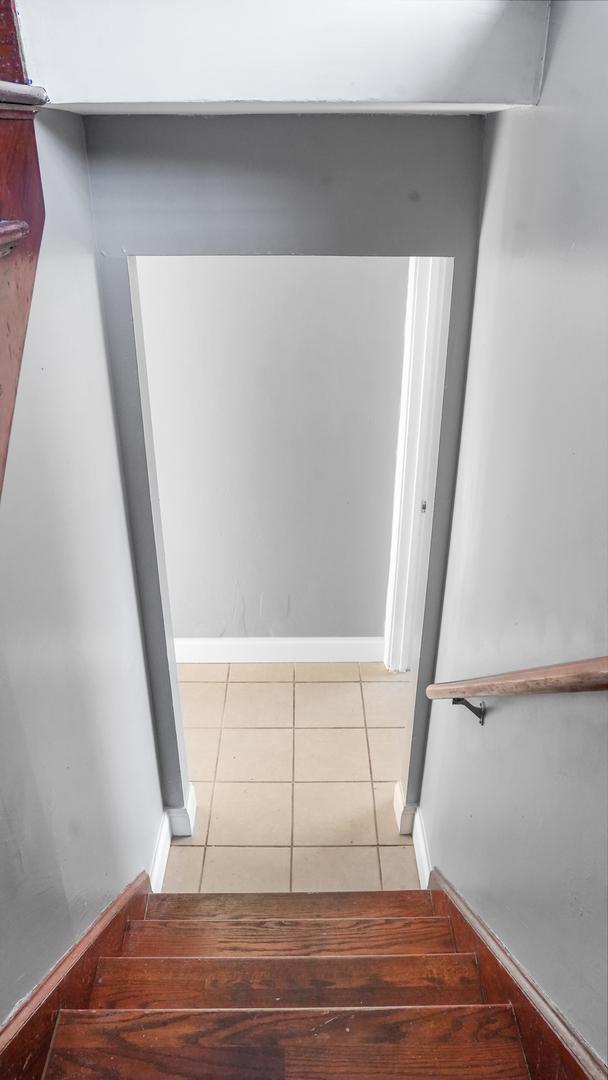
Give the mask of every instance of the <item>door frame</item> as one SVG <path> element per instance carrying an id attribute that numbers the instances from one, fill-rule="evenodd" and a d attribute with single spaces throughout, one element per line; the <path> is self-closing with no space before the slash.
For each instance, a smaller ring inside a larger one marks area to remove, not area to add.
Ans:
<path id="1" fill-rule="evenodd" d="M 404 357 L 397 443 L 391 543 L 385 619 L 384 663 L 389 670 L 418 672 L 427 590 L 442 416 L 451 307 L 454 259 L 449 257 L 409 257 L 404 339 Z"/>
<path id="2" fill-rule="evenodd" d="M 162 793 L 171 831 L 179 836 L 191 833 L 194 813 L 193 790 L 188 778 L 163 544 L 137 284 L 137 254 L 123 247 L 120 252 L 98 251 L 98 269 L 116 419 L 120 445 L 125 496 L 138 589 Z M 422 632 L 422 617 L 437 621 L 440 595 L 431 597 L 428 567 L 432 525 L 443 531 L 446 505 L 451 505 L 452 483 L 448 483 L 448 500 L 442 498 L 442 513 L 433 514 L 440 427 L 444 414 L 445 347 L 449 320 L 453 258 L 408 256 L 408 294 L 406 298 L 406 344 L 399 429 L 402 433 L 395 487 L 399 545 L 395 549 L 394 597 L 404 581 L 407 518 L 405 477 L 411 477 L 412 456 L 406 459 L 407 435 L 419 429 L 420 450 L 415 459 L 415 477 L 430 477 L 431 513 L 424 515 L 422 534 L 412 527 L 412 536 L 426 540 L 417 550 L 424 569 L 424 587 L 419 595 L 422 608 L 416 632 L 419 640 Z M 402 821 L 409 823 L 408 811 L 416 805 L 424 757 L 429 710 L 422 683 L 432 675 L 437 629 L 433 624 L 425 633 L 418 674 L 412 740 L 398 787 L 403 808 Z M 435 436 L 426 447 L 423 418 L 433 416 Z M 409 374 L 412 361 L 416 371 L 422 374 L 416 397 Z M 443 567 L 445 554 L 432 548 L 430 557 Z M 437 296 L 442 297 L 441 318 L 430 318 L 438 312 Z M 422 407 L 416 427 L 414 423 L 416 401 Z M 460 402 L 451 402 L 450 409 L 460 415 Z M 172 251 L 143 251 L 156 254 L 177 254 Z M 449 452 L 442 443 L 442 458 Z M 414 582 L 412 562 L 411 588 Z"/>

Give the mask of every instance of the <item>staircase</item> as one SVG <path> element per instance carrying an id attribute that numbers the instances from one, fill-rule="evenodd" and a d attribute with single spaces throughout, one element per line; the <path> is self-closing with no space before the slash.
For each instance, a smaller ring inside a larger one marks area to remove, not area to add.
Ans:
<path id="1" fill-rule="evenodd" d="M 432 893 L 411 891 L 333 894 L 221 895 L 149 895 L 144 919 L 128 923 L 120 955 L 99 959 L 88 1009 L 59 1012 L 43 1080 L 294 1080 L 327 1080 L 332 1077 L 366 1080 L 440 1078 L 527 1080 L 529 1075 L 511 1005 L 485 1004 L 477 956 L 457 951 L 451 919 L 434 913 Z"/>

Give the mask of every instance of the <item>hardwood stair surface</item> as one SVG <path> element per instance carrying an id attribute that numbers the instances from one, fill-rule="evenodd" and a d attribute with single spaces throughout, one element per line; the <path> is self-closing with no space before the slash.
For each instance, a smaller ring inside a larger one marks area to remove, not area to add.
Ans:
<path id="1" fill-rule="evenodd" d="M 222 894 L 150 894 L 145 915 L 147 919 L 192 918 L 205 918 L 216 917 L 222 920 L 236 918 L 330 918 L 373 917 L 378 918 L 401 917 L 427 917 L 435 915 L 429 890 L 335 893 Z"/>
<path id="2" fill-rule="evenodd" d="M 397 1008 L 392 1010 L 338 1011 L 308 1010 L 254 1012 L 250 1011 L 66 1012 L 60 1016 L 45 1080 L 90 1080 L 106 1076 L 116 1080 L 156 1080 L 160 1077 L 193 1080 L 211 1077 L 280 1077 L 291 1080 L 307 1077 L 395 1077 L 464 1076 L 489 1080 L 527 1080 L 528 1076 L 513 1012 L 509 1006 L 476 1005 L 461 1007 Z M 105 1073 L 100 1070 L 100 1062 L 112 1062 Z"/>
<path id="3" fill-rule="evenodd" d="M 93 1008 L 180 1008 L 281 1007 L 384 1006 L 404 1004 L 466 1004 L 482 1002 L 477 962 L 475 956 L 464 954 L 428 956 L 329 958 L 108 958 L 100 961 L 90 1003 Z"/>
<path id="4" fill-rule="evenodd" d="M 100 956 L 87 1008 L 59 1012 L 43 1080 L 306 1080 L 390 1080 L 435 1077 L 453 1080 L 526 1080 L 529 1075 L 511 1004 L 485 1004 L 476 954 L 457 951 L 451 917 L 435 914 L 431 892 L 344 893 L 340 894 L 149 895 L 144 918 L 127 922 L 120 955 Z"/>
<path id="5" fill-rule="evenodd" d="M 132 956 L 301 956 L 340 955 L 349 956 L 436 953 L 455 952 L 455 947 L 449 918 L 430 918 L 354 919 L 256 919 L 246 918 L 231 920 L 143 920 L 130 922 L 123 946 L 124 955 Z"/>

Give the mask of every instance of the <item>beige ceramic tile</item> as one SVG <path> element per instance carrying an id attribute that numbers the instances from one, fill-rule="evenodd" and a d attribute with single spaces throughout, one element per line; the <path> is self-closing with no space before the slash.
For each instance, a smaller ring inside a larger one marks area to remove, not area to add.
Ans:
<path id="1" fill-rule="evenodd" d="M 383 888 L 387 890 L 412 889 L 419 889 L 420 887 L 416 865 L 414 849 L 411 845 L 407 847 L 379 847 L 382 870 Z"/>
<path id="2" fill-rule="evenodd" d="M 292 682 L 294 665 L 290 663 L 238 663 L 230 665 L 230 672 L 229 676 L 230 682 Z"/>
<path id="3" fill-rule="evenodd" d="M 363 690 L 366 720 L 369 727 L 403 727 L 411 724 L 413 716 L 413 708 L 415 688 L 412 684 L 400 682 L 368 682 L 363 685 Z"/>
<path id="4" fill-rule="evenodd" d="M 178 678 L 180 682 L 225 682 L 228 675 L 228 664 L 218 663 L 181 663 L 177 665 L 178 673 Z"/>
<path id="5" fill-rule="evenodd" d="M 399 834 L 397 826 L 394 808 L 394 801 L 395 782 L 377 782 L 373 784 L 375 801 L 379 843 L 383 845 L 407 846 L 412 844 L 412 836 Z"/>
<path id="6" fill-rule="evenodd" d="M 293 891 L 350 891 L 377 890 L 380 886 L 377 847 L 295 847 L 293 851 Z"/>
<path id="7" fill-rule="evenodd" d="M 362 727 L 364 723 L 360 683 L 320 683 L 296 683 L 295 690 L 295 718 L 296 726 L 303 727 Z"/>
<path id="8" fill-rule="evenodd" d="M 224 683 L 204 682 L 187 682 L 180 685 L 180 693 L 183 717 L 185 727 L 221 727 L 226 688 Z"/>
<path id="9" fill-rule="evenodd" d="M 292 781 L 293 731 L 281 729 L 263 730 L 223 730 L 217 776 L 218 781 L 230 782 L 245 781 Z"/>
<path id="10" fill-rule="evenodd" d="M 370 779 L 369 764 L 365 734 L 363 730 L 355 729 L 312 730 L 300 729 L 295 731 L 295 779 L 301 781 L 361 781 Z"/>
<path id="11" fill-rule="evenodd" d="M 363 662 L 359 664 L 361 679 L 364 681 L 401 681 L 408 682 L 412 681 L 412 672 L 401 673 L 389 671 L 382 662 Z"/>
<path id="12" fill-rule="evenodd" d="M 376 836 L 371 783 L 327 783 L 296 783 L 294 790 L 294 845 L 357 845 L 376 844 Z"/>
<path id="13" fill-rule="evenodd" d="M 208 844 L 217 845 L 290 845 L 291 839 L 292 787 L 290 783 L 217 783 L 215 788 Z"/>
<path id="14" fill-rule="evenodd" d="M 185 736 L 189 774 L 189 778 L 194 781 L 210 781 L 214 779 L 218 745 L 220 732 L 216 730 L 197 728 L 189 728 L 185 730 Z"/>
<path id="15" fill-rule="evenodd" d="M 293 727 L 293 687 L 291 683 L 229 683 L 224 714 L 224 727 Z"/>
<path id="16" fill-rule="evenodd" d="M 197 804 L 197 809 L 193 834 L 189 837 L 178 838 L 174 838 L 172 843 L 181 846 L 198 846 L 206 844 L 206 839 L 209 820 L 211 797 L 214 785 L 210 782 L 195 782 L 194 786 L 196 794 Z"/>
<path id="17" fill-rule="evenodd" d="M 290 849 L 275 847 L 211 847 L 207 849 L 201 892 L 288 892 L 290 887 Z"/>
<path id="18" fill-rule="evenodd" d="M 373 781 L 391 781 L 395 782 L 404 771 L 404 764 L 408 750 L 410 735 L 402 728 L 387 729 L 369 728 L 368 733 Z"/>
<path id="19" fill-rule="evenodd" d="M 162 891 L 167 893 L 192 892 L 198 892 L 205 848 L 199 847 L 185 847 L 171 846 Z"/>
<path id="20" fill-rule="evenodd" d="M 329 682 L 340 681 L 352 682 L 359 680 L 359 671 L 357 663 L 327 663 L 297 662 L 295 666 L 295 682 L 307 682 L 316 681 Z"/>

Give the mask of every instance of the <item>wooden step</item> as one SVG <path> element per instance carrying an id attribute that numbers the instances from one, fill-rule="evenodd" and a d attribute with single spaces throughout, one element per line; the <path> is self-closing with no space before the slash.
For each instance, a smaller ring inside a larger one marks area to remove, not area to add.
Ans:
<path id="1" fill-rule="evenodd" d="M 123 954 L 131 956 L 241 956 L 388 955 L 454 952 L 455 948 L 451 925 L 448 918 L 431 917 L 427 918 L 361 919 L 312 919 L 162 920 L 140 920 L 129 923 L 123 945 Z"/>
<path id="2" fill-rule="evenodd" d="M 470 1004 L 482 1002 L 477 960 L 473 954 L 455 953 L 426 956 L 293 958 L 280 957 L 248 958 L 140 958 L 116 957 L 100 959 L 89 1007 L 100 1009 L 136 1008 L 140 1009 L 261 1008 L 311 1008 Z"/>
<path id="3" fill-rule="evenodd" d="M 509 1006 L 480 1005 L 463 1007 L 400 1008 L 391 1010 L 334 1011 L 308 1010 L 252 1012 L 247 1011 L 61 1012 L 44 1080 L 81 1080 L 108 1077 L 117 1080 L 202 1080 L 212 1077 L 267 1080 L 298 1080 L 336 1076 L 360 1078 L 397 1077 L 417 1080 L 434 1076 L 482 1080 L 527 1080 L 528 1074 L 512 1010 Z"/>
<path id="4" fill-rule="evenodd" d="M 252 917 L 256 918 L 377 917 L 421 917 L 434 915 L 431 893 L 427 890 L 333 893 L 229 894 L 151 894 L 148 900 L 146 917 L 151 919 L 188 918 L 231 918 Z"/>

